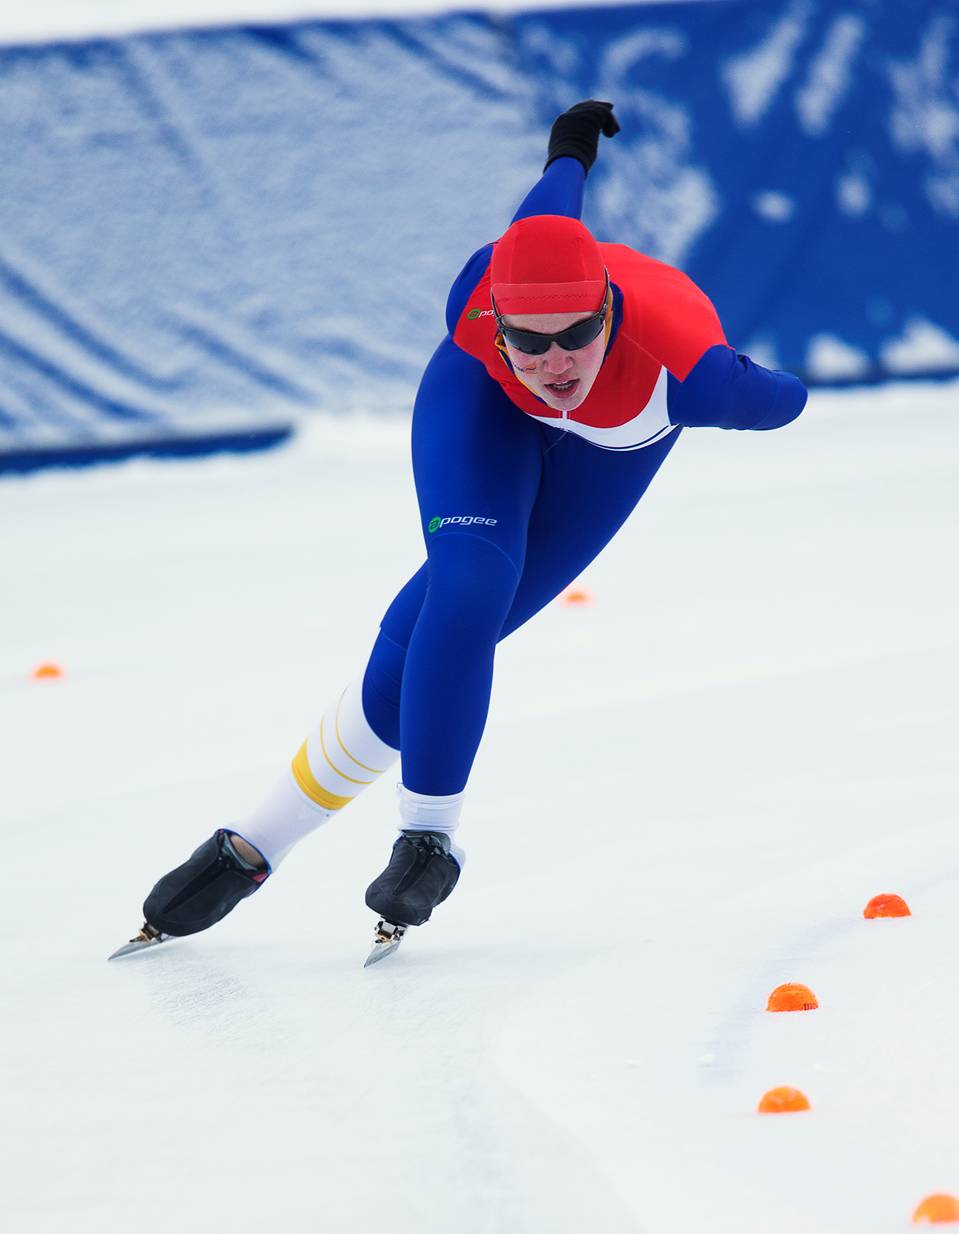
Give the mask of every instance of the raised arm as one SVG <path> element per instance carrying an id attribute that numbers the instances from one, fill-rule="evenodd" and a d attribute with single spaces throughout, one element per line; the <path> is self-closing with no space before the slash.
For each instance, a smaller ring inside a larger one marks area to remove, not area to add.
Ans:
<path id="1" fill-rule="evenodd" d="M 576 104 L 558 117 L 551 128 L 547 160 L 540 178 L 527 194 L 513 217 L 512 222 L 535 215 L 552 214 L 579 219 L 582 213 L 585 179 L 597 156 L 600 133 L 612 138 L 621 129 L 614 116 L 612 103 L 595 100 L 586 100 Z M 487 244 L 471 256 L 453 284 L 447 301 L 446 318 L 451 334 L 463 309 L 489 262 L 493 244 Z"/>
<path id="2" fill-rule="evenodd" d="M 538 181 L 526 195 L 513 217 L 511 223 L 531 216 L 547 214 L 560 215 L 577 219 L 581 218 L 587 172 L 578 159 L 571 156 L 562 156 L 549 163 Z"/>
<path id="3" fill-rule="evenodd" d="M 526 196 L 513 217 L 512 222 L 535 215 L 552 214 L 581 219 L 586 176 L 597 158 L 600 133 L 610 138 L 621 130 L 614 116 L 612 103 L 598 100 L 585 100 L 574 105 L 555 119 L 551 129 L 547 159 L 542 177 Z"/>

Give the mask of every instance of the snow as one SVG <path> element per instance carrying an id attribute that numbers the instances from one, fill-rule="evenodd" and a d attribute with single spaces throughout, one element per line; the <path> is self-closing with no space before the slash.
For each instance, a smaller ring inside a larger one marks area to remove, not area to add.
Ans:
<path id="1" fill-rule="evenodd" d="M 3 639 L 0 644 L 5 876 L 2 903 L 4 1218 L 17 1234 L 192 1231 L 457 1234 L 703 1234 L 895 1234 L 925 1193 L 959 1190 L 955 1151 L 957 890 L 955 756 L 957 731 L 956 382 L 817 394 L 797 424 L 769 435 L 687 431 L 631 521 L 584 577 L 596 604 L 551 607 L 500 647 L 493 707 L 460 832 L 470 860 L 455 896 L 385 964 L 362 969 L 372 922 L 362 891 L 384 863 L 395 826 L 392 784 L 383 782 L 296 851 L 261 892 L 210 933 L 110 966 L 104 958 L 139 925 L 139 905 L 150 884 L 218 826 L 239 816 L 270 783 L 329 700 L 362 664 L 383 608 L 422 556 L 402 419 L 317 419 L 289 446 L 261 456 L 52 472 L 0 482 Z M 812 986 L 821 1010 L 777 1017 L 763 1011 L 770 989 L 792 979 Z M 754 1113 L 763 1091 L 783 1082 L 803 1089 L 813 1110 L 779 1118 Z M 913 917 L 866 923 L 861 908 L 881 890 L 904 895 Z M 29 670 L 48 658 L 65 666 L 61 682 L 34 683 Z"/>
<path id="2" fill-rule="evenodd" d="M 790 195 L 777 190 L 762 190 L 753 195 L 752 203 L 755 212 L 761 217 L 770 222 L 785 222 L 792 218 L 796 209 L 796 202 Z"/>
<path id="3" fill-rule="evenodd" d="M 749 128 L 761 121 L 775 101 L 781 88 L 790 75 L 796 54 L 805 36 L 810 14 L 809 4 L 802 0 L 793 0 L 765 37 L 753 47 L 727 62 L 721 73 L 729 93 L 732 111 L 740 127 Z"/>
<path id="4" fill-rule="evenodd" d="M 919 46 L 914 57 L 892 62 L 887 70 L 894 99 L 889 115 L 889 130 L 892 143 L 905 153 L 924 152 L 933 168 L 924 178 L 924 188 L 932 208 L 948 219 L 959 219 L 959 106 L 948 57 L 948 43 L 957 27 L 954 13 L 931 16 L 920 31 Z"/>
<path id="5" fill-rule="evenodd" d="M 835 18 L 829 29 L 822 46 L 810 63 L 806 80 L 795 96 L 796 109 L 801 125 L 809 135 L 818 137 L 825 134 L 836 111 L 841 104 L 852 82 L 852 71 L 855 60 L 866 38 L 867 32 L 866 24 L 861 18 L 845 13 Z"/>
<path id="6" fill-rule="evenodd" d="M 946 163 L 954 159 L 959 141 L 959 106 L 955 101 L 953 84 L 950 78 L 947 41 L 955 25 L 955 18 L 937 14 L 928 21 L 921 33 L 920 45 L 915 58 L 892 63 L 887 70 L 895 98 L 889 121 L 891 138 L 905 152 L 924 149 L 932 159 Z"/>
<path id="7" fill-rule="evenodd" d="M 621 47 L 614 48 L 604 64 L 597 95 L 624 100 L 615 111 L 624 129 L 643 133 L 642 139 L 634 146 L 631 158 L 610 165 L 605 176 L 591 192 L 610 235 L 632 234 L 636 248 L 681 266 L 696 243 L 720 215 L 720 192 L 707 169 L 696 164 L 692 117 L 688 108 L 670 101 L 655 92 L 626 85 L 631 77 L 641 73 L 643 56 L 657 51 L 670 55 L 666 42 L 657 47 L 639 40 L 623 40 L 632 46 L 633 57 L 620 55 Z M 642 201 L 642 209 L 637 212 L 636 201 Z"/>
<path id="8" fill-rule="evenodd" d="M 751 337 L 743 353 L 748 355 L 754 362 L 768 368 L 776 369 L 784 367 L 781 362 L 776 349 L 774 341 L 767 336 L 759 335 Z"/>
<path id="9" fill-rule="evenodd" d="M 866 213 L 872 203 L 872 192 L 867 175 L 857 170 L 851 170 L 838 177 L 836 184 L 836 199 L 838 207 L 843 213 L 853 218 L 861 217 Z"/>
<path id="10" fill-rule="evenodd" d="M 937 324 L 918 317 L 910 320 L 900 337 L 886 341 L 881 350 L 882 361 L 891 372 L 905 374 L 912 372 L 929 372 L 938 369 L 948 372 L 959 363 L 959 341 Z"/>
<path id="11" fill-rule="evenodd" d="M 870 359 L 866 353 L 852 346 L 837 336 L 828 334 L 813 335 L 807 352 L 806 369 L 811 377 L 818 381 L 862 379 L 868 372 L 870 367 Z"/>
<path id="12" fill-rule="evenodd" d="M 527 12 L 542 9 L 583 8 L 621 4 L 672 3 L 678 0 L 483 0 L 479 3 L 450 4 L 448 0 L 141 0 L 133 7 L 128 0 L 36 0 L 28 6 L 5 5 L 0 11 L 0 44 L 121 35 L 136 32 L 254 22 L 276 24 L 301 20 L 337 18 L 400 17 L 455 11 Z M 723 0 L 699 0 L 718 4 Z"/>

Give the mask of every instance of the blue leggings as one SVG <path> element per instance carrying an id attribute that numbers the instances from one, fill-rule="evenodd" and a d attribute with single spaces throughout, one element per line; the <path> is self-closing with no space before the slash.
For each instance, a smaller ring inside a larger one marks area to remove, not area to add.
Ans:
<path id="1" fill-rule="evenodd" d="M 433 796 L 463 791 L 484 729 L 491 690 L 495 645 L 555 598 L 594 559 L 628 517 L 679 435 L 678 430 L 647 449 L 618 452 L 601 449 L 570 433 L 542 425 L 515 407 L 478 361 L 459 350 L 447 336 L 429 362 L 415 402 L 412 431 L 414 475 L 428 558 L 386 611 L 363 681 L 363 705 L 368 721 L 381 740 L 401 751 L 403 784 L 412 791 Z"/>

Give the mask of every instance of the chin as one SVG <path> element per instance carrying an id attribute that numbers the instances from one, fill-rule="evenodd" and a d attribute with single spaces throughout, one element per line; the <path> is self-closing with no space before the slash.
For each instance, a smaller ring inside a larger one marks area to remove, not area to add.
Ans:
<path id="1" fill-rule="evenodd" d="M 580 407 L 585 400 L 589 392 L 588 390 L 585 394 L 580 393 L 575 400 L 554 401 L 547 395 L 543 396 L 544 400 L 551 409 L 558 411 L 571 411 Z"/>

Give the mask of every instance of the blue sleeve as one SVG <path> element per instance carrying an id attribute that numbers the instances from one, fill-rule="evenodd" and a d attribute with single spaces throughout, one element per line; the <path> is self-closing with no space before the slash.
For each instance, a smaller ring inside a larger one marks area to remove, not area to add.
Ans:
<path id="1" fill-rule="evenodd" d="M 807 401 L 807 392 L 802 382 L 790 373 L 766 369 L 726 346 L 717 344 L 707 350 L 682 382 L 669 373 L 667 393 L 668 416 L 671 424 L 692 427 L 714 427 L 743 430 L 768 430 L 784 426 L 799 416 Z"/>
<path id="2" fill-rule="evenodd" d="M 513 217 L 512 222 L 535 215 L 547 214 L 558 215 L 579 219 L 582 214 L 586 171 L 577 158 L 561 157 L 554 160 L 523 200 Z"/>

